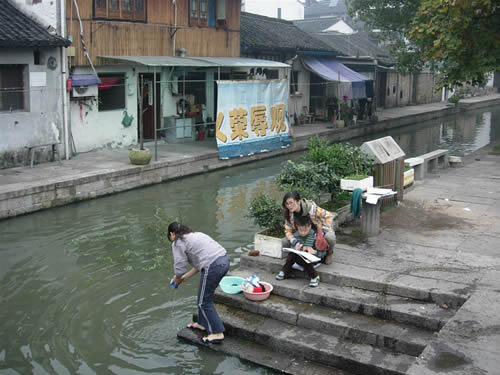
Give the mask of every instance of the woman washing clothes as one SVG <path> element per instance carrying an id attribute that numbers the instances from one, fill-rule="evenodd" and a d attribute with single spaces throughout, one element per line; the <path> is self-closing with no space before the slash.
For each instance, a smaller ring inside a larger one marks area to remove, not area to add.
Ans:
<path id="1" fill-rule="evenodd" d="M 285 221 L 285 238 L 282 239 L 282 247 L 295 247 L 298 241 L 293 235 L 297 230 L 295 223 L 295 217 L 300 216 L 305 216 L 309 215 L 312 222 L 319 230 L 323 230 L 324 236 L 328 244 L 328 251 L 323 261 L 324 264 L 331 264 L 333 259 L 333 250 L 336 243 L 336 238 L 333 226 L 333 217 L 332 213 L 320 207 L 311 200 L 302 199 L 297 191 L 293 191 L 285 194 L 282 202 L 283 214 Z"/>
<path id="2" fill-rule="evenodd" d="M 192 231 L 189 227 L 177 222 L 172 222 L 168 227 L 168 237 L 172 244 L 172 250 L 174 261 L 174 274 L 172 281 L 177 287 L 196 274 L 201 271 L 197 302 L 198 308 L 198 322 L 189 323 L 188 328 L 200 330 L 208 334 L 201 339 L 205 343 L 222 343 L 224 336 L 224 326 L 215 308 L 213 301 L 214 293 L 220 281 L 229 270 L 230 261 L 227 252 L 220 244 L 204 233 Z M 188 271 L 188 264 L 193 267 Z"/>

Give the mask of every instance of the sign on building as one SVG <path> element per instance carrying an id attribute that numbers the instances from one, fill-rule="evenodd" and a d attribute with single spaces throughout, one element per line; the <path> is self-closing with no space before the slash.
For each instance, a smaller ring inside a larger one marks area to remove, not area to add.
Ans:
<path id="1" fill-rule="evenodd" d="M 288 98 L 288 85 L 287 80 L 273 80 L 271 81 L 217 81 L 218 87 L 218 111 L 216 121 L 216 136 L 220 159 L 240 157 L 287 147 L 291 145 L 290 129 L 287 104 Z"/>

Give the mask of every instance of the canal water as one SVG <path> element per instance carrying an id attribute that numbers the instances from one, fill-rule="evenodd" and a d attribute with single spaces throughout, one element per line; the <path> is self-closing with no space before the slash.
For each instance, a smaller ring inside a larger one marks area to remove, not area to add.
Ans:
<path id="1" fill-rule="evenodd" d="M 232 268 L 238 266 L 240 255 L 252 248 L 253 234 L 258 228 L 246 217 L 248 204 L 255 195 L 262 191 L 270 191 L 278 198 L 280 194 L 272 183 L 284 160 L 301 156 L 294 154 L 139 189 L 107 197 L 43 211 L 0 222 L 0 374 L 272 374 L 269 370 L 178 340 L 175 334 L 190 321 L 195 308 L 198 277 L 193 278 L 174 291 L 168 284 L 173 272 L 170 247 L 165 241 L 165 232 L 168 216 L 179 217 L 195 229 L 211 235 L 230 251 Z M 491 108 L 400 128 L 382 135 L 392 135 L 410 157 L 440 148 L 449 148 L 454 155 L 467 154 L 500 137 L 500 110 Z"/>

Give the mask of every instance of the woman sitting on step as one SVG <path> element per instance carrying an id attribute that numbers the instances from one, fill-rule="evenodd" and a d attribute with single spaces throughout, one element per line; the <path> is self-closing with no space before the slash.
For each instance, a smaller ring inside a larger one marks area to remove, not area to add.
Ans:
<path id="1" fill-rule="evenodd" d="M 291 252 L 287 256 L 285 264 L 282 269 L 276 277 L 277 280 L 282 280 L 290 276 L 290 274 L 295 263 L 303 268 L 310 278 L 310 286 L 315 287 L 319 285 L 320 278 L 315 268 L 327 254 L 327 251 L 321 251 L 316 249 L 315 245 L 316 235 L 316 231 L 313 227 L 310 217 L 308 215 L 304 216 L 296 216 L 295 223 L 298 231 L 294 233 L 294 237 L 297 241 L 294 247 L 295 250 L 307 252 L 314 255 L 320 259 L 315 263 L 313 262 L 309 263 L 304 260 L 301 255 Z"/>
<path id="2" fill-rule="evenodd" d="M 323 209 L 311 200 L 302 199 L 297 191 L 293 191 L 285 194 L 282 202 L 283 214 L 285 221 L 285 238 L 282 239 L 282 247 L 295 247 L 297 241 L 294 234 L 297 229 L 295 225 L 295 218 L 299 216 L 309 216 L 312 222 L 315 226 L 320 227 L 325 235 L 324 237 L 328 243 L 328 252 L 323 261 L 324 264 L 331 264 L 333 259 L 333 250 L 336 243 L 336 238 L 333 226 L 333 214 L 327 210 Z"/>

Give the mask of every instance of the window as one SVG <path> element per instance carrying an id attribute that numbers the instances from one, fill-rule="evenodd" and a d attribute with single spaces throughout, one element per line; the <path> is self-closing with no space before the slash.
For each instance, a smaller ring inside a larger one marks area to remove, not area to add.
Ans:
<path id="1" fill-rule="evenodd" d="M 226 0 L 189 0 L 189 8 L 190 25 L 196 25 L 213 27 L 222 26 L 226 24 Z"/>
<path id="2" fill-rule="evenodd" d="M 290 81 L 290 94 L 292 95 L 296 94 L 299 90 L 298 89 L 298 80 L 299 72 L 297 71 L 293 71 L 291 72 Z"/>
<path id="3" fill-rule="evenodd" d="M 208 19 L 208 0 L 190 0 L 189 5 L 190 3 L 190 8 L 189 12 L 190 16 L 190 25 L 207 25 Z"/>
<path id="4" fill-rule="evenodd" d="M 27 68 L 27 65 L 0 65 L 0 112 L 3 111 L 26 110 L 27 106 L 25 103 L 25 84 L 24 73 Z"/>
<path id="5" fill-rule="evenodd" d="M 98 87 L 98 91 L 99 111 L 104 111 L 120 109 L 125 109 L 126 105 L 125 104 L 125 74 L 99 74 L 99 79 L 100 77 L 102 83 Z"/>
<path id="6" fill-rule="evenodd" d="M 279 71 L 276 69 L 264 69 L 264 74 L 265 74 L 267 79 L 278 79 L 279 77 Z"/>
<path id="7" fill-rule="evenodd" d="M 99 18 L 118 19 L 136 21 L 146 21 L 146 5 L 147 0 L 94 0 L 94 17 Z"/>

